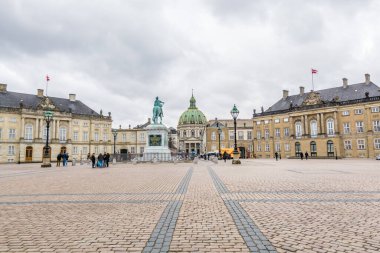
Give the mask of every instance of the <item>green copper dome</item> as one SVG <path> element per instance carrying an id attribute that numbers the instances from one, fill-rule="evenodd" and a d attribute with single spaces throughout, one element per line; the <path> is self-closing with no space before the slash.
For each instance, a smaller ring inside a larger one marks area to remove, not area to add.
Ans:
<path id="1" fill-rule="evenodd" d="M 184 112 L 182 114 L 179 120 L 179 125 L 192 124 L 206 124 L 207 120 L 205 116 L 196 106 L 196 101 L 193 95 L 192 96 L 190 100 L 190 105 L 188 109 Z"/>

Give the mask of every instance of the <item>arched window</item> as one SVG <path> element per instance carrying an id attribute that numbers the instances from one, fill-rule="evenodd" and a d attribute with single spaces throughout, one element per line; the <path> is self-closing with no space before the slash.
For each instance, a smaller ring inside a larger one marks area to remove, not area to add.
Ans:
<path id="1" fill-rule="evenodd" d="M 27 124 L 26 126 L 25 124 L 25 137 L 24 135 L 25 140 L 32 140 L 33 138 L 33 126 L 31 124 Z"/>
<path id="2" fill-rule="evenodd" d="M 221 140 L 225 140 L 225 136 L 223 130 L 220 135 Z"/>
<path id="3" fill-rule="evenodd" d="M 46 124 L 43 129 L 43 139 L 46 140 L 47 134 L 47 129 Z M 50 125 L 49 130 L 49 139 L 52 139 L 53 138 L 52 133 L 52 128 Z"/>
<path id="4" fill-rule="evenodd" d="M 296 136 L 297 138 L 301 138 L 303 133 L 302 128 L 302 123 L 299 121 L 298 120 L 295 124 L 295 128 Z"/>
<path id="5" fill-rule="evenodd" d="M 59 130 L 59 140 L 61 141 L 65 141 L 67 140 L 67 136 L 66 133 L 67 135 L 66 127 L 60 127 Z"/>
<path id="6" fill-rule="evenodd" d="M 191 137 L 195 137 L 195 131 L 193 130 L 191 130 Z"/>
<path id="7" fill-rule="evenodd" d="M 299 142 L 296 142 L 295 145 L 295 154 L 298 158 L 300 156 L 301 150 L 301 146 Z"/>
<path id="8" fill-rule="evenodd" d="M 186 134 L 186 130 L 184 130 L 183 133 L 183 137 L 184 137 L 188 136 Z"/>
<path id="9" fill-rule="evenodd" d="M 316 120 L 312 120 L 310 123 L 310 133 L 311 137 L 317 137 L 318 133 L 317 121 Z"/>
<path id="10" fill-rule="evenodd" d="M 327 155 L 330 156 L 334 156 L 334 146 L 333 141 L 329 140 L 327 142 Z"/>
<path id="11" fill-rule="evenodd" d="M 327 129 L 327 134 L 330 135 L 334 135 L 334 120 L 332 118 L 328 118 L 330 119 L 327 119 L 327 125 L 326 123 Z"/>
<path id="12" fill-rule="evenodd" d="M 317 156 L 317 148 L 316 143 L 315 141 L 311 141 L 310 144 L 310 150 L 311 156 Z"/>

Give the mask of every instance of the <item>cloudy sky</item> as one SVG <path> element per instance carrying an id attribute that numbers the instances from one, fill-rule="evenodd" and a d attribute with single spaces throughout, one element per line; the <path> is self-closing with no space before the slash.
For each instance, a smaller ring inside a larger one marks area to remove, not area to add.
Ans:
<path id="1" fill-rule="evenodd" d="M 67 98 L 69 93 L 77 93 L 77 98 L 97 111 L 112 112 L 115 127 L 142 124 L 150 117 L 155 96 L 164 101 L 164 123 L 169 126 L 176 126 L 180 114 L 188 107 L 192 89 L 197 100 L 197 105 L 205 114 L 208 119 L 231 117 L 229 113 L 234 103 L 239 107 L 241 118 L 251 118 L 253 108 L 267 108 L 281 97 L 283 89 L 289 89 L 291 95 L 299 93 L 299 85 L 311 90 L 311 67 L 316 68 L 319 72 L 315 79 L 316 89 L 342 85 L 342 77 L 347 77 L 350 83 L 363 82 L 365 73 L 370 73 L 372 81 L 380 84 L 380 30 L 380 1 L 350 0 L 319 1 L 217 0 L 153 0 L 149 1 L 139 0 L 53 0 L 0 0 L 0 83 L 8 83 L 8 90 L 35 94 L 37 88 L 45 88 L 45 74 L 50 76 L 49 95 Z"/>

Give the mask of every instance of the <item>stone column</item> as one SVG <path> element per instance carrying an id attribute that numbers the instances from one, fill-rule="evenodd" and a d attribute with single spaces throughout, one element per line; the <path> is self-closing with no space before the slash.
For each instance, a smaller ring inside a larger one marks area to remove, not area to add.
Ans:
<path id="1" fill-rule="evenodd" d="M 55 135 L 56 133 L 55 128 L 56 124 L 56 120 L 53 119 L 50 125 L 51 131 L 51 139 L 55 139 Z"/>
<path id="2" fill-rule="evenodd" d="M 292 136 L 296 135 L 294 133 L 294 126 L 293 117 L 289 116 L 289 125 L 290 125 L 289 130 L 289 134 L 290 136 L 294 135 Z"/>
<path id="3" fill-rule="evenodd" d="M 321 133 L 325 133 L 325 128 L 324 117 L 323 113 L 321 113 Z"/>
<path id="4" fill-rule="evenodd" d="M 24 138 L 25 128 L 25 119 L 23 116 L 21 119 L 21 124 L 20 137 L 23 138 Z"/>
<path id="5" fill-rule="evenodd" d="M 43 126 L 43 119 L 38 119 L 38 129 L 39 127 L 38 134 L 38 138 L 41 138 L 41 134 L 43 130 L 42 128 Z"/>
<path id="6" fill-rule="evenodd" d="M 334 115 L 334 134 L 335 134 L 339 132 L 340 132 L 338 127 L 339 125 L 338 124 L 337 113 L 335 110 Z"/>
<path id="7" fill-rule="evenodd" d="M 58 139 L 59 139 L 59 134 L 60 120 L 57 120 L 56 123 L 56 129 L 55 138 Z"/>
<path id="8" fill-rule="evenodd" d="M 307 115 L 304 115 L 305 129 L 305 134 L 308 135 L 309 133 L 309 127 L 307 126 L 309 126 L 307 118 L 308 118 Z"/>
<path id="9" fill-rule="evenodd" d="M 320 135 L 321 131 L 320 115 L 318 112 L 317 114 L 317 134 Z"/>
<path id="10" fill-rule="evenodd" d="M 301 116 L 301 121 L 302 135 L 306 134 L 305 129 L 305 123 L 304 116 Z"/>
<path id="11" fill-rule="evenodd" d="M 38 138 L 39 136 L 39 118 L 35 118 L 35 124 L 34 135 L 34 139 Z"/>
<path id="12" fill-rule="evenodd" d="M 71 141 L 72 137 L 72 120 L 69 120 L 69 124 L 67 136 L 67 139 L 70 139 Z"/>

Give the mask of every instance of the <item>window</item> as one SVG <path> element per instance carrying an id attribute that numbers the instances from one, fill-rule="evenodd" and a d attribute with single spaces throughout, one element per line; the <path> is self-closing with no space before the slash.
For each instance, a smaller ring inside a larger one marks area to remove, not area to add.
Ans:
<path id="1" fill-rule="evenodd" d="M 122 136 L 122 142 L 126 142 L 127 141 L 127 137 L 126 133 L 123 133 Z"/>
<path id="2" fill-rule="evenodd" d="M 380 132 L 380 120 L 377 120 L 373 121 L 373 131 L 376 132 Z"/>
<path id="3" fill-rule="evenodd" d="M 275 143 L 275 150 L 276 152 L 280 152 L 281 151 L 281 147 L 280 149 L 281 146 L 280 143 Z"/>
<path id="4" fill-rule="evenodd" d="M 280 137 L 280 128 L 276 128 L 275 131 L 275 135 L 276 137 Z"/>
<path id="5" fill-rule="evenodd" d="M 259 125 L 262 123 L 259 121 L 257 121 L 256 124 Z"/>
<path id="6" fill-rule="evenodd" d="M 187 133 L 185 129 L 183 132 L 183 137 L 186 137 L 187 135 Z"/>
<path id="7" fill-rule="evenodd" d="M 4 122 L 4 118 L 2 117 L 0 117 L 0 122 Z"/>
<path id="8" fill-rule="evenodd" d="M 105 130 L 103 133 L 103 141 L 107 141 L 108 137 L 108 136 Z"/>
<path id="9" fill-rule="evenodd" d="M 261 151 L 260 152 L 262 151 L 261 147 L 261 143 L 259 141 L 257 144 L 257 151 Z"/>
<path id="10" fill-rule="evenodd" d="M 350 132 L 350 124 L 348 123 L 343 123 L 343 133 L 345 134 L 349 134 Z"/>
<path id="11" fill-rule="evenodd" d="M 268 124 L 269 122 L 269 120 L 265 120 L 264 123 L 264 124 Z"/>
<path id="12" fill-rule="evenodd" d="M 257 139 L 261 139 L 261 131 L 258 130 L 257 133 Z"/>
<path id="13" fill-rule="evenodd" d="M 13 117 L 9 119 L 9 122 L 16 123 L 17 121 L 18 120 L 14 117 Z"/>
<path id="14" fill-rule="evenodd" d="M 95 141 L 99 141 L 99 134 L 100 133 L 96 132 L 95 131 L 94 136 Z"/>
<path id="15" fill-rule="evenodd" d="M 288 137 L 289 135 L 289 128 L 284 128 L 284 136 Z"/>
<path id="16" fill-rule="evenodd" d="M 144 147 L 140 147 L 140 154 L 143 154 L 144 152 Z"/>
<path id="17" fill-rule="evenodd" d="M 249 144 L 248 149 L 249 152 L 252 152 L 253 150 L 253 144 Z"/>
<path id="18" fill-rule="evenodd" d="M 311 141 L 310 144 L 310 150 L 311 154 L 315 156 L 317 152 L 317 148 L 316 143 L 315 141 Z"/>
<path id="19" fill-rule="evenodd" d="M 64 127 L 60 127 L 59 132 L 59 140 L 62 141 L 66 141 L 66 128 Z"/>
<path id="20" fill-rule="evenodd" d="M 252 131 L 247 131 L 247 138 L 248 140 L 252 140 Z"/>
<path id="21" fill-rule="evenodd" d="M 47 128 L 48 127 L 44 126 L 43 133 L 43 139 L 46 140 L 47 136 Z M 52 139 L 52 134 L 51 136 L 52 129 L 50 126 L 49 131 L 49 138 Z"/>
<path id="22" fill-rule="evenodd" d="M 275 119 L 274 122 L 276 123 L 280 123 L 280 119 Z"/>
<path id="23" fill-rule="evenodd" d="M 244 132 L 242 131 L 238 131 L 238 140 L 244 140 Z"/>
<path id="24" fill-rule="evenodd" d="M 33 126 L 31 124 L 27 124 L 25 127 L 25 140 L 32 140 L 33 138 Z"/>
<path id="25" fill-rule="evenodd" d="M 344 149 L 347 150 L 352 150 L 352 144 L 351 140 L 344 140 Z"/>
<path id="26" fill-rule="evenodd" d="M 380 139 L 374 139 L 374 148 L 376 149 L 380 149 Z"/>
<path id="27" fill-rule="evenodd" d="M 284 118 L 284 120 L 283 120 L 285 123 L 289 121 L 289 118 Z"/>
<path id="28" fill-rule="evenodd" d="M 264 131 L 265 139 L 269 139 L 269 129 L 268 129 L 263 130 L 265 131 L 265 133 Z"/>
<path id="29" fill-rule="evenodd" d="M 349 111 L 343 111 L 342 114 L 342 116 L 349 116 L 350 112 L 349 114 Z"/>
<path id="30" fill-rule="evenodd" d="M 355 109 L 355 114 L 358 115 L 363 114 L 363 109 Z"/>
<path id="31" fill-rule="evenodd" d="M 8 155 L 15 155 L 15 146 L 11 145 L 9 145 L 8 148 Z"/>
<path id="32" fill-rule="evenodd" d="M 318 133 L 317 122 L 316 120 L 312 120 L 310 123 L 310 131 L 311 137 L 317 137 Z"/>
<path id="33" fill-rule="evenodd" d="M 288 151 L 286 152 L 290 151 L 290 145 L 291 144 L 287 143 L 285 145 L 285 151 Z"/>
<path id="34" fill-rule="evenodd" d="M 230 140 L 234 140 L 234 131 L 229 131 L 229 138 Z"/>
<path id="35" fill-rule="evenodd" d="M 225 140 L 225 137 L 224 132 L 221 132 L 220 137 L 221 140 Z"/>
<path id="36" fill-rule="evenodd" d="M 75 120 L 74 122 L 73 120 L 73 125 L 79 125 L 79 122 Z"/>
<path id="37" fill-rule="evenodd" d="M 76 154 L 74 155 L 78 154 L 78 147 L 77 146 L 73 146 L 73 154 Z"/>
<path id="38" fill-rule="evenodd" d="M 372 107 L 371 110 L 372 113 L 376 113 L 380 111 L 379 108 L 380 107 Z"/>
<path id="39" fill-rule="evenodd" d="M 269 143 L 265 143 L 265 151 L 268 152 L 270 151 L 270 147 Z"/>
<path id="40" fill-rule="evenodd" d="M 332 135 L 334 135 L 334 120 L 330 118 L 330 119 L 327 120 L 327 134 L 331 136 Z"/>
<path id="41" fill-rule="evenodd" d="M 16 130 L 14 129 L 9 129 L 9 139 L 12 140 L 16 138 Z"/>
<path id="42" fill-rule="evenodd" d="M 195 137 L 195 131 L 193 130 L 191 130 L 191 137 Z"/>
<path id="43" fill-rule="evenodd" d="M 97 155 L 99 153 L 99 149 L 97 145 L 94 150 L 96 150 L 93 152 Z"/>
<path id="44" fill-rule="evenodd" d="M 135 147 L 131 147 L 131 153 L 134 154 L 135 152 Z"/>
<path id="45" fill-rule="evenodd" d="M 333 141 L 329 140 L 327 142 L 327 150 L 328 156 L 333 156 L 334 154 L 334 146 Z"/>
<path id="46" fill-rule="evenodd" d="M 74 141 L 78 141 L 78 133 L 79 132 L 75 131 L 73 133 L 73 139 Z"/>
<path id="47" fill-rule="evenodd" d="M 88 127 L 88 122 L 83 122 L 83 125 L 84 127 Z"/>
<path id="48" fill-rule="evenodd" d="M 299 121 L 295 123 L 296 137 L 297 138 L 301 138 L 302 134 L 302 126 L 300 121 Z"/>
<path id="49" fill-rule="evenodd" d="M 362 121 L 357 121 L 356 124 L 357 133 L 363 133 L 364 131 L 364 125 Z"/>
<path id="50" fill-rule="evenodd" d="M 216 133 L 213 131 L 211 134 L 211 140 L 215 141 L 216 139 Z"/>
<path id="51" fill-rule="evenodd" d="M 357 146 L 358 150 L 365 150 L 365 140 L 363 139 L 358 139 L 357 142 Z"/>
<path id="52" fill-rule="evenodd" d="M 140 133 L 140 141 L 143 141 L 141 142 L 145 141 L 145 134 L 144 133 Z"/>
<path id="53" fill-rule="evenodd" d="M 85 131 L 83 133 L 83 141 L 88 141 L 88 133 L 89 132 Z"/>
<path id="54" fill-rule="evenodd" d="M 87 147 L 83 147 L 82 150 L 83 150 L 83 154 L 89 153 L 88 152 L 88 151 Z"/>

